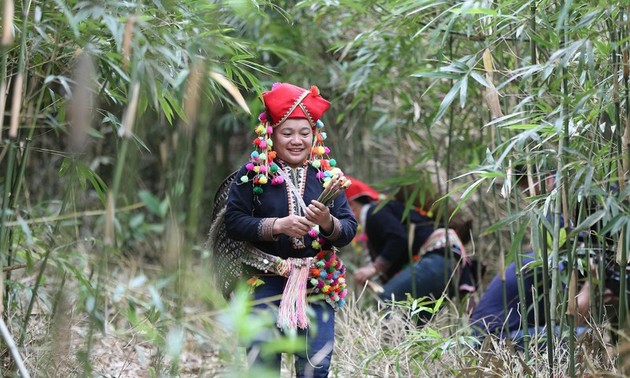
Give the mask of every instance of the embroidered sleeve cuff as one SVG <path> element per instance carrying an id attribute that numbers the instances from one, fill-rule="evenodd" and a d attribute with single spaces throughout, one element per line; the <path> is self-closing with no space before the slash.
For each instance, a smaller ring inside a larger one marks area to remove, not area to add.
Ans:
<path id="1" fill-rule="evenodd" d="M 273 226 L 277 218 L 265 218 L 259 223 L 258 230 L 258 236 L 260 240 L 265 241 L 272 241 L 276 239 L 273 234 Z"/>
<path id="2" fill-rule="evenodd" d="M 321 233 L 323 237 L 324 237 L 330 241 L 334 241 L 338 239 L 341 235 L 341 222 L 336 217 L 332 216 L 331 217 L 333 221 L 333 226 L 332 231 L 330 234 L 326 234 L 323 232 Z"/>

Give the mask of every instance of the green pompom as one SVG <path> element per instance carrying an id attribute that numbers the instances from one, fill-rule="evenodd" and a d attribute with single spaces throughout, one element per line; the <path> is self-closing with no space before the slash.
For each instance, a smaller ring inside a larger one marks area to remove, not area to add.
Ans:
<path id="1" fill-rule="evenodd" d="M 255 188 L 254 186 L 253 192 L 255 195 L 259 195 L 263 193 L 263 189 L 261 187 L 257 186 Z"/>

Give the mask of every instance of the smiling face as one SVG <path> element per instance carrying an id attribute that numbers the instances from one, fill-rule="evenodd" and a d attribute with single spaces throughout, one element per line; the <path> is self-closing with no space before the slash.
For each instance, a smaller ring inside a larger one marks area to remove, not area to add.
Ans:
<path id="1" fill-rule="evenodd" d="M 285 121 L 276 127 L 272 135 L 273 147 L 276 152 L 278 157 L 290 166 L 294 168 L 302 165 L 305 160 L 309 157 L 313 143 L 313 131 L 310 124 L 307 119 L 290 118 Z"/>

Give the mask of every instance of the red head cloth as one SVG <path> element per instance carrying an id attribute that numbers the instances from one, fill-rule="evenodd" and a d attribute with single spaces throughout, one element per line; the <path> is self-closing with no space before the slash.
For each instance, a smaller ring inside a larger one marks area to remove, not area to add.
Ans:
<path id="1" fill-rule="evenodd" d="M 374 201 L 379 199 L 380 194 L 374 189 L 365 183 L 355 178 L 346 175 L 346 178 L 350 180 L 351 184 L 346 190 L 346 196 L 349 201 L 358 199 L 359 198 L 365 196 Z"/>
<path id="2" fill-rule="evenodd" d="M 331 104 L 319 94 L 319 90 L 316 86 L 312 86 L 310 91 L 288 83 L 275 83 L 270 91 L 266 91 L 262 93 L 262 100 L 266 108 L 267 114 L 270 118 L 269 122 L 273 128 L 290 118 L 300 118 L 307 119 L 314 126 Z"/>

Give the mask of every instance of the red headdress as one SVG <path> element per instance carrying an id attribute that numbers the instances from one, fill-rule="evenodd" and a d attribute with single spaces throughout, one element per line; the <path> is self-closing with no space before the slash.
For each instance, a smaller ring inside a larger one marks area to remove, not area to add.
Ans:
<path id="1" fill-rule="evenodd" d="M 256 136 L 253 142 L 255 149 L 250 155 L 250 161 L 247 165 L 248 174 L 240 177 L 241 183 L 253 182 L 255 196 L 263 193 L 262 186 L 269 182 L 273 185 L 282 184 L 284 180 L 278 171 L 280 167 L 273 161 L 276 157 L 271 136 L 274 132 L 274 128 L 289 118 L 300 118 L 307 119 L 313 128 L 313 145 L 309 160 L 310 164 L 319 171 L 316 177 L 325 183 L 331 180 L 334 176 L 343 177 L 343 172 L 336 167 L 337 163 L 335 159 L 329 157 L 330 149 L 323 144 L 326 139 L 326 133 L 321 131 L 324 125 L 320 118 L 331 104 L 319 94 L 319 90 L 315 85 L 308 90 L 286 83 L 275 83 L 270 91 L 264 91 L 260 97 L 267 110 L 259 115 L 260 124 L 255 128 Z"/>
<path id="2" fill-rule="evenodd" d="M 374 189 L 367 184 L 353 177 L 346 175 L 346 178 L 350 180 L 352 183 L 346 190 L 346 196 L 349 201 L 358 199 L 365 196 L 374 201 L 379 199 L 380 195 L 379 192 Z"/>
<path id="3" fill-rule="evenodd" d="M 320 95 L 319 90 L 316 86 L 312 86 L 309 90 L 287 83 L 275 83 L 270 91 L 266 91 L 262 93 L 261 98 L 266 108 L 267 115 L 269 116 L 269 123 L 273 128 L 290 118 L 303 118 L 308 120 L 313 127 L 316 123 L 330 106 L 330 102 L 326 100 Z"/>

